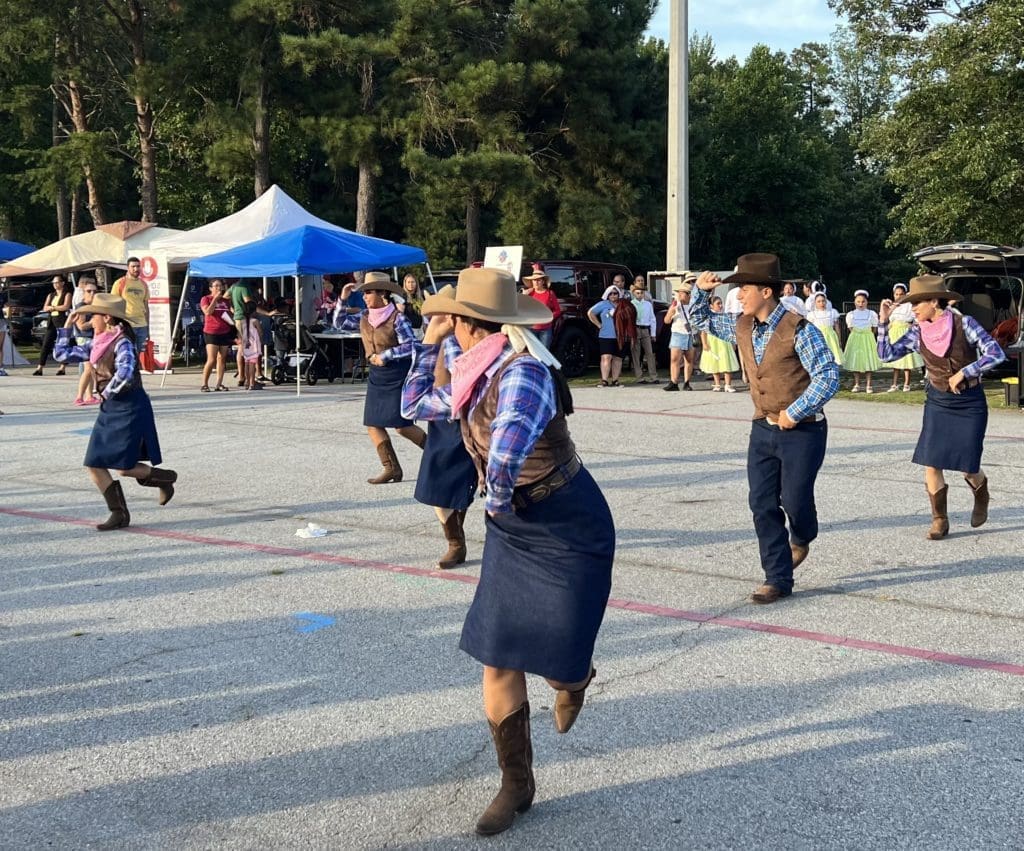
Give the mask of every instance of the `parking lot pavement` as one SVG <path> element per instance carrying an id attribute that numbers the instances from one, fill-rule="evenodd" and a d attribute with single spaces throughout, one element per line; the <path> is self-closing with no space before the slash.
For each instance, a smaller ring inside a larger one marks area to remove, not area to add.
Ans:
<path id="1" fill-rule="evenodd" d="M 378 463 L 362 427 L 362 386 L 318 384 L 296 399 L 293 386 L 256 393 L 198 394 L 195 376 L 172 376 L 163 391 L 148 377 L 166 463 L 181 474 L 175 499 L 161 509 L 152 490 L 127 486 L 132 529 L 102 535 L 91 528 L 106 512 L 80 465 L 95 411 L 70 408 L 74 379 L 31 378 L 22 371 L 0 383 L 0 741 L 0 848 L 448 848 L 477 843 L 472 824 L 497 787 L 498 771 L 480 705 L 478 665 L 456 648 L 478 568 L 483 529 L 479 503 L 467 518 L 471 562 L 444 575 L 431 569 L 445 547 L 432 511 L 412 501 L 418 450 L 403 440 L 396 445 L 407 477 L 398 485 L 368 486 Z M 609 498 L 618 532 L 613 599 L 596 649 L 597 678 L 576 727 L 559 737 L 551 720 L 552 693 L 541 680 L 530 678 L 538 790 L 535 806 L 489 848 L 1020 848 L 1024 669 L 1021 482 L 1024 416 L 993 410 L 984 454 L 994 502 L 987 526 L 969 529 L 970 492 L 958 476 L 950 479 L 951 536 L 940 543 L 923 539 L 930 515 L 919 469 L 910 464 L 921 409 L 857 401 L 831 403 L 829 452 L 817 484 L 821 530 L 790 599 L 765 608 L 747 602 L 760 576 L 746 499 L 745 454 L 750 402 L 744 394 L 663 394 L 656 388 L 575 389 L 576 413 L 569 421 L 580 454 Z M 323 539 L 294 536 L 309 521 L 329 530 Z"/>

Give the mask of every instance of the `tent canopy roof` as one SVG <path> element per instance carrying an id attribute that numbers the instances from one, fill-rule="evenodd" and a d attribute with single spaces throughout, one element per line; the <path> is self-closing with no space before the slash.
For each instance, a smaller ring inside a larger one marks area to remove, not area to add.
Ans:
<path id="1" fill-rule="evenodd" d="M 34 251 L 34 246 L 28 245 L 12 241 L 0 240 L 0 261 L 11 260 Z"/>
<path id="2" fill-rule="evenodd" d="M 237 212 L 189 231 L 154 242 L 153 248 L 166 252 L 169 263 L 182 264 L 197 258 L 224 251 L 306 225 L 332 230 L 347 232 L 342 228 L 311 214 L 275 184 L 256 200 Z"/>
<path id="3" fill-rule="evenodd" d="M 225 251 L 192 261 L 189 267 L 191 275 L 202 277 L 267 277 L 340 273 L 425 262 L 427 255 L 423 249 L 354 233 L 343 229 L 317 227 L 306 225 Z"/>

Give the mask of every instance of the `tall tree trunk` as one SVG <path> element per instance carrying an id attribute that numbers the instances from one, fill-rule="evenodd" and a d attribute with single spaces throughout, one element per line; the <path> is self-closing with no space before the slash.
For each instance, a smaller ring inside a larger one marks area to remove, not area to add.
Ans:
<path id="1" fill-rule="evenodd" d="M 88 206 L 94 226 L 98 226 L 107 222 L 103 206 L 102 194 L 95 176 L 95 172 L 90 163 L 86 162 L 82 166 L 87 189 L 88 199 Z M 89 133 L 88 121 L 82 94 L 77 81 L 73 78 L 68 80 L 67 84 L 71 109 L 70 117 L 76 133 Z"/>
<path id="2" fill-rule="evenodd" d="M 466 209 L 467 267 L 480 258 L 480 226 L 481 204 L 479 193 L 476 189 L 470 189 L 467 199 Z"/>
<path id="3" fill-rule="evenodd" d="M 157 222 L 157 145 L 155 119 L 148 93 L 143 88 L 140 81 L 145 75 L 147 60 L 145 45 L 145 12 L 139 0 L 129 0 L 129 25 L 127 29 L 131 46 L 135 76 L 132 94 L 136 110 L 136 122 L 140 146 L 141 195 L 142 221 Z"/>
<path id="4" fill-rule="evenodd" d="M 377 176 L 375 172 L 376 163 L 370 155 L 364 155 L 359 158 L 358 169 L 358 185 L 357 194 L 356 229 L 358 233 L 366 235 L 374 235 L 377 209 Z"/>
<path id="5" fill-rule="evenodd" d="M 271 187 L 270 147 L 270 121 L 268 105 L 268 75 L 265 51 L 260 56 L 258 77 L 256 83 L 254 110 L 253 141 L 254 163 L 254 187 L 255 197 L 259 197 Z"/>
<path id="6" fill-rule="evenodd" d="M 71 234 L 71 212 L 66 184 L 62 178 L 57 181 L 54 200 L 58 231 L 58 239 L 64 239 Z M 59 118 L 59 102 L 55 94 L 52 101 L 51 124 L 51 144 L 54 149 L 62 143 Z"/>
<path id="7" fill-rule="evenodd" d="M 73 235 L 81 232 L 81 205 L 80 188 L 77 184 L 71 193 L 69 209 L 70 216 L 69 219 L 69 235 Z"/>

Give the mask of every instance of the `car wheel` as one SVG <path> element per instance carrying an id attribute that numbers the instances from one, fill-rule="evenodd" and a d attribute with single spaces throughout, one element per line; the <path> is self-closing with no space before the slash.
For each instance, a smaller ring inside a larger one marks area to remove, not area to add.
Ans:
<path id="1" fill-rule="evenodd" d="M 581 329 L 574 327 L 568 327 L 563 330 L 560 336 L 557 348 L 557 356 L 562 365 L 562 373 L 567 378 L 575 378 L 583 375 L 587 367 L 589 346 L 585 335 Z"/>

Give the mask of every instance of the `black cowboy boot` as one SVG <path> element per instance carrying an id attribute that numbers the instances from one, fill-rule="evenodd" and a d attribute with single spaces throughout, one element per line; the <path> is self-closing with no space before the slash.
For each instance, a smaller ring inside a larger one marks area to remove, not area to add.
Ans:
<path id="1" fill-rule="evenodd" d="M 497 724 L 489 723 L 502 774 L 501 789 L 476 824 L 476 832 L 481 835 L 490 836 L 504 831 L 512 825 L 516 814 L 526 812 L 532 804 L 535 792 L 535 783 L 532 768 L 533 756 L 529 722 L 529 704 L 525 701 L 520 707 Z"/>
<path id="2" fill-rule="evenodd" d="M 987 521 L 990 498 L 989 493 L 987 476 L 976 489 L 965 476 L 965 479 L 974 494 L 974 505 L 971 516 L 970 524 L 973 529 L 981 526 Z"/>
<path id="3" fill-rule="evenodd" d="M 127 527 L 130 523 L 130 515 L 126 503 L 120 481 L 113 481 L 103 493 L 106 504 L 111 513 L 106 521 L 96 526 L 97 530 L 106 531 Z"/>
<path id="4" fill-rule="evenodd" d="M 177 473 L 172 470 L 153 467 L 148 476 L 144 479 L 138 479 L 138 484 L 144 487 L 158 487 L 160 492 L 159 505 L 166 505 L 172 498 L 174 494 L 174 484 L 177 479 Z"/>

